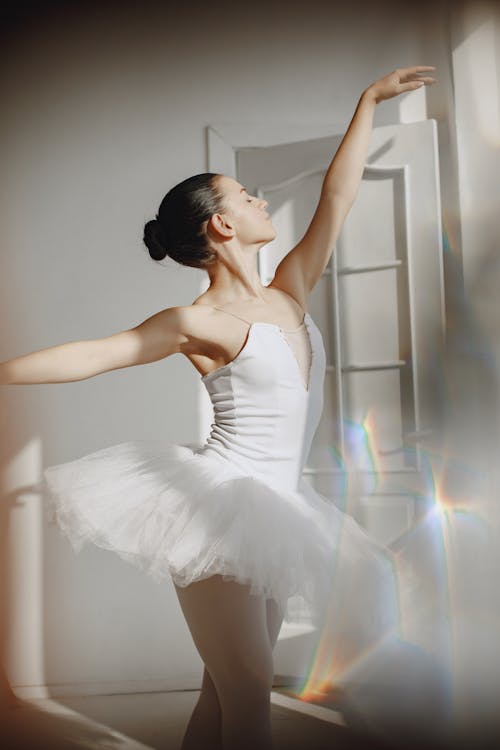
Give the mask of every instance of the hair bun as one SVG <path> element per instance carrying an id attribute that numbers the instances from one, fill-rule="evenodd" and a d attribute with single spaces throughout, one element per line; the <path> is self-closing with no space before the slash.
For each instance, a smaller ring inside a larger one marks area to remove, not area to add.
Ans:
<path id="1" fill-rule="evenodd" d="M 144 228 L 144 242 L 149 251 L 150 256 L 155 260 L 163 260 L 168 254 L 168 241 L 163 226 L 156 218 L 147 222 Z"/>
<path id="2" fill-rule="evenodd" d="M 216 251 L 212 248 L 204 225 L 214 213 L 220 212 L 224 207 L 223 195 L 217 181 L 220 175 L 213 173 L 202 173 L 188 178 L 171 188 L 163 198 L 153 219 L 146 223 L 144 230 L 144 242 L 152 259 L 158 261 L 168 256 L 180 265 L 198 268 L 208 268 L 217 257 Z"/>

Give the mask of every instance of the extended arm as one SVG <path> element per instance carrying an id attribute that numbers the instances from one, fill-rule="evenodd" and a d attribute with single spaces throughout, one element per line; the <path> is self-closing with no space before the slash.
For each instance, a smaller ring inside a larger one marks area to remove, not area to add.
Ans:
<path id="1" fill-rule="evenodd" d="M 0 363 L 0 384 L 6 385 L 11 384 L 58 383 L 83 380 L 108 371 L 155 361 L 180 351 L 187 336 L 181 332 L 185 327 L 186 316 L 182 308 L 172 307 L 157 313 L 135 327 L 100 339 L 75 341 L 47 348 L 14 358 Z"/>
<path id="2" fill-rule="evenodd" d="M 409 68 L 398 69 L 371 85 L 362 93 L 352 119 L 339 147 L 328 168 L 323 181 L 319 202 L 306 233 L 300 241 L 283 259 L 278 266 L 271 285 L 285 290 L 306 307 L 307 297 L 327 265 L 345 219 L 356 198 L 364 169 L 372 130 L 375 107 L 379 102 L 435 81 L 432 77 L 421 77 L 424 71 L 434 70 L 433 66 L 416 66 Z"/>

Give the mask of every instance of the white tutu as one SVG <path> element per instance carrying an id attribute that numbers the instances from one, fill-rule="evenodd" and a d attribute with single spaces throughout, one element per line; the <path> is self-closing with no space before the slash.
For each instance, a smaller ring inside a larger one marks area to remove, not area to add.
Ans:
<path id="1" fill-rule="evenodd" d="M 397 600 L 394 555 L 371 539 L 358 524 L 310 486 L 303 477 L 303 470 L 322 411 L 326 357 L 321 334 L 308 312 L 299 330 L 288 333 L 275 324 L 251 322 L 244 347 L 233 361 L 202 377 L 215 413 L 211 432 L 204 445 L 174 444 L 161 440 L 131 441 L 108 447 L 73 461 L 45 469 L 44 476 L 57 523 L 77 551 L 88 541 L 114 552 L 161 581 L 169 577 L 181 588 L 216 574 L 250 587 L 250 592 L 276 600 L 285 620 L 318 622 L 333 601 L 335 622 L 389 626 Z"/>
<path id="2" fill-rule="evenodd" d="M 44 471 L 53 518 L 76 552 L 87 542 L 111 551 L 150 574 L 158 582 L 169 578 L 182 587 L 216 574 L 249 586 L 251 593 L 275 599 L 286 621 L 314 617 L 328 600 L 334 580 L 341 568 L 356 576 L 358 587 L 363 585 L 361 563 L 366 563 L 365 573 L 371 570 L 371 583 L 364 584 L 364 594 L 350 590 L 369 618 L 387 618 L 387 596 L 380 593 L 392 585 L 391 562 L 386 553 L 349 517 L 302 479 L 296 492 L 279 488 L 246 474 L 227 461 L 216 456 L 197 453 L 194 444 L 173 444 L 160 441 L 129 441 L 102 449 L 73 461 L 48 468 Z"/>

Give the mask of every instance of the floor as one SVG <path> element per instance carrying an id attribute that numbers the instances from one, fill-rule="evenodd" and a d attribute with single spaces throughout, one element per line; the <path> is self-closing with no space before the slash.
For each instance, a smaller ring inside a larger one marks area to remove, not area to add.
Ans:
<path id="1" fill-rule="evenodd" d="M 9 711 L 9 723 L 3 722 L 2 747 L 11 750 L 69 750 L 73 748 L 91 748 L 111 750 L 179 750 L 185 728 L 198 696 L 198 691 L 190 691 L 92 696 L 23 701 Z M 277 689 L 272 695 L 272 727 L 276 750 L 354 750 L 385 750 L 382 745 L 363 739 L 345 726 L 341 714 L 329 708 L 305 704 L 289 696 L 286 690 Z"/>
<path id="2" fill-rule="evenodd" d="M 198 690 L 41 699 L 18 702 L 6 711 L 0 711 L 0 745 L 3 750 L 72 750 L 87 748 L 98 750 L 179 750 L 185 728 L 198 697 Z M 413 732 L 406 731 L 398 740 L 395 735 L 382 739 L 366 732 L 366 727 L 358 727 L 355 714 L 342 710 L 342 697 L 333 695 L 318 705 L 297 700 L 287 688 L 275 688 L 271 696 L 272 708 L 272 728 L 275 750 L 404 750 L 455 750 L 480 750 L 499 747 L 498 741 L 483 743 L 477 735 L 464 742 L 437 745 L 419 739 Z"/>

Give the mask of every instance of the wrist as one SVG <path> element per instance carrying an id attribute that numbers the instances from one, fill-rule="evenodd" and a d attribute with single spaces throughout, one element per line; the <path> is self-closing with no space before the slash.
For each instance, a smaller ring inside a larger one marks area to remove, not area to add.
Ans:
<path id="1" fill-rule="evenodd" d="M 375 105 L 379 102 L 375 91 L 372 86 L 371 86 L 364 90 L 361 96 L 361 100 L 369 103 Z"/>

